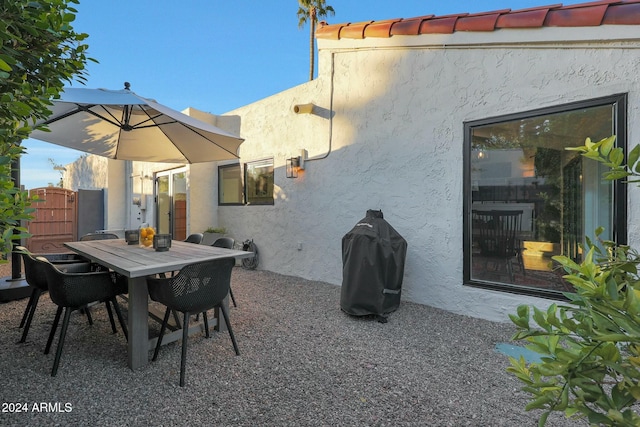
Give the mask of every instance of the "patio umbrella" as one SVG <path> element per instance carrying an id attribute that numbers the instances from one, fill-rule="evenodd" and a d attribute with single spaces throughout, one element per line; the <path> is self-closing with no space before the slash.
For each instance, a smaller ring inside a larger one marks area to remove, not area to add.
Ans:
<path id="1" fill-rule="evenodd" d="M 189 163 L 206 162 L 238 158 L 237 151 L 243 139 L 207 123 L 194 118 L 160 104 L 150 99 L 142 97 L 129 90 L 129 84 L 125 82 L 125 90 L 115 90 L 79 88 L 65 88 L 59 99 L 53 100 L 52 113 L 46 120 L 37 123 L 47 125 L 49 132 L 38 130 L 33 131 L 30 137 L 81 151 L 114 159 L 171 163 Z"/>

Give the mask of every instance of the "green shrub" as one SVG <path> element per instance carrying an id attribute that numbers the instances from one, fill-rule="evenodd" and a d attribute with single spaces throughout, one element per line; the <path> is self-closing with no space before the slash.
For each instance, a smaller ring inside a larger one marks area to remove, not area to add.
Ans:
<path id="1" fill-rule="evenodd" d="M 553 257 L 566 271 L 565 279 L 574 286 L 576 292 L 564 294 L 568 302 L 552 304 L 545 310 L 523 305 L 518 307 L 517 313 L 509 316 L 518 329 L 513 339 L 526 341 L 527 348 L 541 354 L 540 362 L 527 363 L 522 357 L 518 360 L 510 358 L 511 365 L 507 370 L 524 383 L 523 390 L 531 395 L 525 410 L 544 410 L 538 425 L 543 426 L 551 412 L 560 411 L 568 417 L 585 417 L 590 424 L 617 426 L 640 426 L 640 417 L 632 408 L 640 398 L 640 277 L 638 273 L 639 253 L 630 247 L 598 239 L 604 229 L 600 228 L 595 232 L 599 242 L 586 241 L 584 261 L 579 264 L 564 256 Z M 573 149 L 582 152 L 584 156 L 603 163 L 610 168 L 605 174 L 605 179 L 614 180 L 639 175 L 636 170 L 640 153 L 640 145 L 629 153 L 627 166 L 621 149 L 612 147 L 616 138 L 612 136 L 596 143 L 586 140 L 585 146 Z"/>

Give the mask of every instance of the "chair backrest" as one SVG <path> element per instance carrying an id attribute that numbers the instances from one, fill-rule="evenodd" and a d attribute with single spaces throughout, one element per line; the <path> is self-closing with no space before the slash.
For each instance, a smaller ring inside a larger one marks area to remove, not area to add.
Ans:
<path id="1" fill-rule="evenodd" d="M 100 240 L 115 239 L 119 239 L 119 238 L 116 234 L 112 233 L 89 233 L 80 237 L 80 241 Z"/>
<path id="2" fill-rule="evenodd" d="M 217 247 L 231 249 L 233 249 L 235 244 L 235 240 L 233 238 L 227 237 L 221 237 L 216 240 L 212 245 L 212 246 Z"/>
<path id="3" fill-rule="evenodd" d="M 76 273 L 66 273 L 61 271 L 43 257 L 37 257 L 33 259 L 44 272 L 47 280 L 49 293 L 51 300 L 59 306 L 77 308 L 95 301 L 102 301 L 111 298 L 117 294 L 116 288 L 111 273 L 107 271 L 98 272 Z"/>
<path id="4" fill-rule="evenodd" d="M 196 313 L 204 311 L 220 305 L 229 292 L 231 275 L 235 262 L 235 258 L 223 258 L 214 260 L 190 264 L 182 268 L 176 276 L 169 278 L 147 278 L 149 294 L 152 299 L 178 311 Z"/>
<path id="5" fill-rule="evenodd" d="M 192 233 L 194 234 L 190 234 L 184 241 L 184 242 L 191 243 L 199 244 L 201 243 L 203 238 L 203 234 L 201 233 Z"/>
<path id="6" fill-rule="evenodd" d="M 479 234 L 478 242 L 480 249 L 480 254 L 484 256 L 500 257 L 504 258 L 513 257 L 516 253 L 518 238 L 521 228 L 523 210 L 491 210 L 487 211 L 473 210 L 474 227 L 478 228 Z"/>
<path id="7" fill-rule="evenodd" d="M 25 278 L 28 284 L 37 288 L 44 291 L 48 289 L 48 284 L 45 271 L 43 264 L 34 259 L 30 253 L 24 251 L 20 251 L 23 260 L 25 271 Z M 20 249 L 21 247 L 16 248 Z"/>
<path id="8" fill-rule="evenodd" d="M 90 269 L 90 263 L 79 259 L 72 260 L 69 258 L 61 258 L 62 254 L 43 254 L 41 255 L 33 254 L 22 246 L 18 246 L 15 251 L 22 256 L 25 270 L 25 278 L 28 284 L 44 291 L 48 289 L 48 284 L 43 264 L 37 261 L 35 257 L 41 257 L 54 264 L 59 258 L 62 264 L 58 264 L 58 268 L 67 272 L 88 272 Z"/>

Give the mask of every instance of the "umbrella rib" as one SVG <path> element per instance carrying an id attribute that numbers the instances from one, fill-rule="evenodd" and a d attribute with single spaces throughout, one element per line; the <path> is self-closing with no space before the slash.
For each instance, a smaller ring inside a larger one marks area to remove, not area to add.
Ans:
<path id="1" fill-rule="evenodd" d="M 78 105 L 79 110 L 84 111 L 118 127 L 122 128 L 122 123 L 109 111 L 105 109 L 103 105 L 99 105 L 107 114 L 113 118 L 111 121 L 109 118 L 97 113 L 90 109 L 98 104 L 95 104 L 90 106 L 86 106 Z"/>
<path id="2" fill-rule="evenodd" d="M 236 158 L 238 158 L 238 155 L 227 149 L 209 138 L 205 135 L 201 133 L 189 126 L 177 120 L 176 123 L 188 129 L 192 132 L 196 134 L 204 139 L 209 142 L 215 145 L 226 152 L 230 154 Z M 162 128 L 161 126 L 157 126 L 167 137 L 167 138 L 171 139 Z M 176 147 L 185 158 L 191 163 L 188 159 L 184 154 L 182 150 L 180 150 L 176 145 Z"/>

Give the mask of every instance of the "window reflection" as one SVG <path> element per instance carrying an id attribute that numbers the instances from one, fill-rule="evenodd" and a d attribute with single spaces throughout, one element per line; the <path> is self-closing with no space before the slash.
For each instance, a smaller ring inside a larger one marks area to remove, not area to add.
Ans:
<path id="1" fill-rule="evenodd" d="M 613 185 L 601 179 L 603 168 L 599 163 L 585 159 L 574 151 L 566 151 L 565 147 L 582 146 L 587 136 L 596 141 L 614 134 L 615 103 L 470 127 L 470 168 L 471 212 L 470 277 L 471 281 L 515 285 L 557 291 L 572 290 L 562 278 L 563 272 L 555 268 L 552 255 L 564 254 L 580 263 L 585 235 L 592 239 L 594 230 L 599 226 L 605 226 L 604 238 L 612 240 Z"/>

